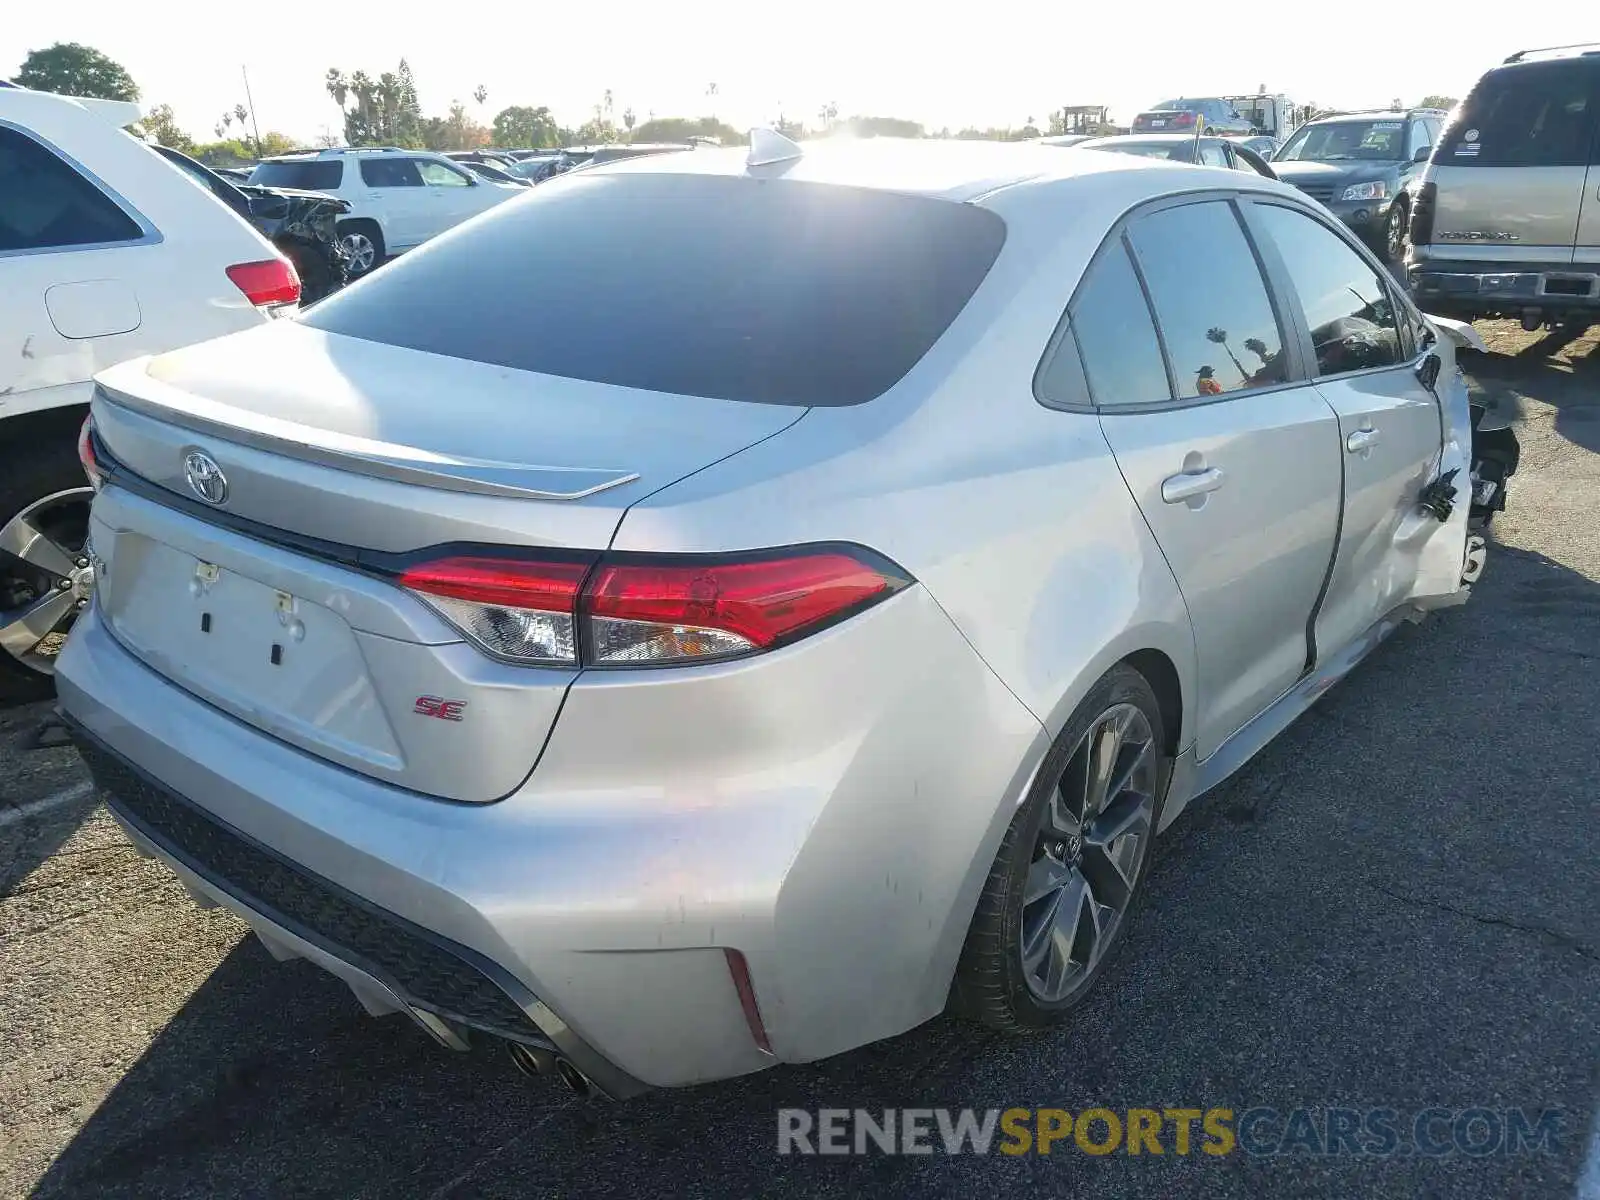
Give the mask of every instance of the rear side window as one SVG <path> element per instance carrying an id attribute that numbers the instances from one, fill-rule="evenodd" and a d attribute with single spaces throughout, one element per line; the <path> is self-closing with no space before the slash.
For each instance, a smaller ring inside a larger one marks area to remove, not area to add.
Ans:
<path id="1" fill-rule="evenodd" d="M 1439 166 L 1568 166 L 1588 163 L 1596 125 L 1596 72 L 1581 64 L 1560 63 L 1509 68 L 1486 75 L 1469 96 L 1433 159 Z"/>
<path id="2" fill-rule="evenodd" d="M 1099 256 L 1076 296 L 1072 310 L 1072 325 L 1094 403 L 1105 408 L 1171 400 L 1171 392 L 1161 348 L 1144 294 L 1123 243 L 1119 240 Z M 1039 382 L 1046 399 L 1070 400 L 1070 376 L 1057 380 L 1049 368 Z"/>
<path id="3" fill-rule="evenodd" d="M 1393 301 L 1375 270 L 1335 233 L 1307 215 L 1278 206 L 1261 204 L 1254 207 L 1261 225 L 1277 247 L 1302 306 L 1311 334 L 1319 377 L 1398 364 L 1403 358 L 1402 338 Z"/>
<path id="4" fill-rule="evenodd" d="M 869 401 L 897 382 L 939 339 L 989 271 L 1004 242 L 1005 224 L 993 211 L 937 199 L 795 181 L 646 173 L 572 175 L 551 183 L 426 246 L 307 311 L 303 323 L 338 334 L 524 370 L 651 391 L 788 405 L 843 406 Z"/>
<path id="5" fill-rule="evenodd" d="M 141 227 L 100 189 L 60 157 L 29 136 L 8 128 L 0 128 L 0 252 L 87 246 L 138 240 L 144 236 Z"/>
<path id="6" fill-rule="evenodd" d="M 311 160 L 288 162 L 263 162 L 254 168 L 250 178 L 252 184 L 274 187 L 316 191 L 336 190 L 341 186 L 344 163 L 338 160 Z"/>
<path id="7" fill-rule="evenodd" d="M 359 164 L 361 177 L 364 184 L 373 188 L 396 187 L 423 187 L 423 181 L 415 160 L 388 158 L 363 158 Z"/>
<path id="8" fill-rule="evenodd" d="M 1204 397 L 1281 383 L 1286 379 L 1283 339 L 1256 258 L 1232 207 L 1227 201 L 1207 201 L 1158 211 L 1136 221 L 1130 235 L 1170 357 L 1181 397 Z"/>
<path id="9" fill-rule="evenodd" d="M 462 187 L 469 186 L 469 180 L 466 174 L 459 170 L 448 167 L 440 163 L 428 161 L 421 161 L 416 164 L 421 180 L 428 186 L 439 186 Z"/>

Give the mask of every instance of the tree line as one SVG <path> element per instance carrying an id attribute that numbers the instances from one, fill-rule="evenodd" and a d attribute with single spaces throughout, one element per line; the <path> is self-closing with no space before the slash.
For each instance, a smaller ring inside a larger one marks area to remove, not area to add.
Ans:
<path id="1" fill-rule="evenodd" d="M 489 116 L 487 89 L 480 84 L 467 102 L 454 98 L 443 115 L 423 114 L 412 69 L 403 57 L 394 70 L 376 74 L 333 67 L 324 76 L 324 90 L 339 111 L 341 136 L 329 133 L 315 140 L 317 145 L 386 145 L 440 151 L 484 148 L 531 149 L 616 142 L 681 142 L 700 135 L 731 145 L 745 141 L 745 135 L 712 115 L 693 118 L 646 114 L 642 122 L 631 106 L 617 114 L 611 89 L 606 89 L 586 120 L 574 128 L 560 125 L 547 106 L 509 105 Z M 901 118 L 862 115 L 842 117 L 837 104 L 830 101 L 809 118 L 779 114 L 773 126 L 792 138 L 840 133 L 862 136 L 926 137 L 1011 141 L 1069 132 L 1069 109 L 1051 113 L 1042 124 L 1030 115 L 1021 126 L 928 129 L 919 122 Z M 213 128 L 214 140 L 196 138 L 178 126 L 170 104 L 148 106 L 140 126 L 161 143 L 218 166 L 245 162 L 302 148 L 295 140 L 273 129 L 261 134 L 247 105 L 239 103 L 222 113 Z M 76 43 L 60 43 L 28 54 L 13 80 L 20 86 L 70 95 L 123 100 L 140 100 L 141 90 L 123 66 L 94 48 Z M 1457 103 L 1454 97 L 1429 95 L 1418 106 L 1449 109 Z M 705 91 L 708 106 L 714 107 L 718 90 L 714 82 Z M 1117 132 L 1109 125 L 1091 132 Z"/>

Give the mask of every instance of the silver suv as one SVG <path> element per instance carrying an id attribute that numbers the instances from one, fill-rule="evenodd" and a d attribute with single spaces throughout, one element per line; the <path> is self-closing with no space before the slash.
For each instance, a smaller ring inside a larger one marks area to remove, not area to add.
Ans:
<path id="1" fill-rule="evenodd" d="M 1458 110 L 1422 177 L 1413 211 L 1407 276 L 1418 302 L 1429 311 L 1471 319 L 1486 316 L 1518 316 L 1529 330 L 1549 324 L 1600 322 L 1600 44 L 1518 52 L 1484 75 Z"/>

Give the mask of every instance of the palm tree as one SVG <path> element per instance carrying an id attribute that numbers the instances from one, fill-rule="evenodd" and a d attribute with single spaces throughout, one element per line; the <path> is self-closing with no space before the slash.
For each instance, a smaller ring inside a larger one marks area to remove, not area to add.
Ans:
<path id="1" fill-rule="evenodd" d="M 1227 343 L 1227 331 L 1219 327 L 1211 327 L 1206 334 L 1207 340 L 1224 347 L 1244 382 L 1248 383 L 1250 376 Z"/>
<path id="2" fill-rule="evenodd" d="M 330 68 L 325 77 L 325 89 L 343 112 L 349 93 L 349 84 L 342 72 L 336 68 Z"/>

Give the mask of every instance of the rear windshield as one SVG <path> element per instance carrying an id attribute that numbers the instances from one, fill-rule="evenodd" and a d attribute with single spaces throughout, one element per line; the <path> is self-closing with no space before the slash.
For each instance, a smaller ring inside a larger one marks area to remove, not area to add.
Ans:
<path id="1" fill-rule="evenodd" d="M 1156 105 L 1154 109 L 1148 111 L 1174 111 L 1203 112 L 1208 101 L 1199 99 L 1193 100 L 1177 100 L 1162 102 Z"/>
<path id="2" fill-rule="evenodd" d="M 1548 166 L 1579 165 L 1588 162 L 1596 133 L 1595 90 L 1600 73 L 1581 64 L 1555 63 L 1490 72 L 1473 89 L 1433 159 L 1440 166 Z"/>
<path id="3" fill-rule="evenodd" d="M 1183 162 L 1192 162 L 1194 145 L 1192 139 L 1182 139 L 1177 141 L 1160 143 L 1142 142 L 1091 143 L 1083 148 L 1121 153 L 1147 158 Z"/>
<path id="4" fill-rule="evenodd" d="M 528 371 L 660 392 L 787 405 L 844 406 L 868 401 L 899 381 L 942 335 L 990 269 L 1004 241 L 1004 223 L 989 210 L 943 200 L 812 183 L 722 176 L 584 172 L 553 181 L 385 267 L 370 279 L 307 310 L 301 323 L 337 334 Z"/>
<path id="5" fill-rule="evenodd" d="M 337 159 L 294 162 L 262 162 L 254 168 L 250 178 L 252 184 L 274 187 L 307 190 L 336 190 L 341 184 L 343 163 Z"/>

